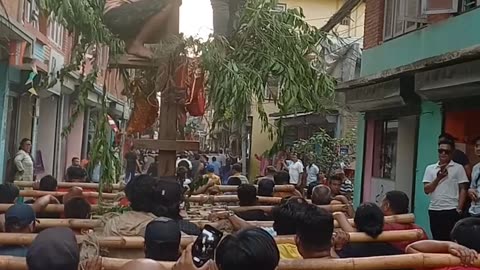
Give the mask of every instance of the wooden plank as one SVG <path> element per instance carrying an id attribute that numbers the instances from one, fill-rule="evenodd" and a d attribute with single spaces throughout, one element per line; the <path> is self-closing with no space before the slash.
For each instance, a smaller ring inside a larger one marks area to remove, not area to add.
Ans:
<path id="1" fill-rule="evenodd" d="M 158 63 L 157 63 L 152 60 L 138 57 L 131 55 L 126 54 L 124 55 L 120 55 L 113 57 L 110 58 L 109 63 L 109 68 L 129 68 L 133 69 L 137 68 L 141 69 L 150 68 L 156 68 L 158 67 Z"/>
<path id="2" fill-rule="evenodd" d="M 162 140 L 142 139 L 134 140 L 134 144 L 135 148 L 140 149 L 158 150 L 165 151 L 181 151 L 185 150 L 190 151 L 198 151 L 200 147 L 199 141 L 195 141 L 177 140 L 179 141 L 171 140 Z"/>

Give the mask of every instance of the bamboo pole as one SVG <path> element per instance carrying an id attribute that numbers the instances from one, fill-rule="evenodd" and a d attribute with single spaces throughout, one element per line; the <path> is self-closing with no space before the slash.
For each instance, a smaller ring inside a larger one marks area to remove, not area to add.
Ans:
<path id="1" fill-rule="evenodd" d="M 73 182 L 58 182 L 57 187 L 61 188 L 82 187 L 80 188 L 97 189 L 98 191 L 99 185 L 100 184 L 94 183 L 74 182 Z M 35 182 L 27 181 L 15 181 L 14 183 L 17 187 L 22 188 L 32 188 L 34 183 Z M 113 184 L 113 188 L 114 190 L 118 190 L 120 191 L 124 189 L 124 185 L 122 184 Z"/>
<path id="2" fill-rule="evenodd" d="M 20 196 L 25 197 L 32 197 L 36 198 L 41 197 L 47 195 L 49 195 L 57 197 L 61 197 L 67 194 L 69 192 L 63 191 L 59 191 L 51 192 L 47 191 L 29 190 L 21 190 L 20 192 Z M 103 193 L 102 196 L 103 199 L 114 199 L 121 198 L 125 196 L 123 193 Z M 100 197 L 98 192 L 83 192 L 82 195 L 84 197 L 89 197 L 96 198 Z"/>
<path id="3" fill-rule="evenodd" d="M 261 206 L 229 206 L 228 209 L 233 211 L 237 213 L 239 212 L 243 212 L 253 210 L 261 210 L 270 213 L 273 208 L 273 206 L 263 206 L 259 205 Z M 330 212 L 346 212 L 348 208 L 347 209 L 348 205 L 342 204 L 334 204 L 330 205 L 319 205 L 318 207 L 326 210 Z"/>
<path id="4" fill-rule="evenodd" d="M 91 229 L 97 227 L 102 226 L 102 222 L 100 220 L 90 219 L 38 219 L 39 223 L 35 227 L 39 229 L 44 229 L 54 227 L 68 227 L 72 229 Z M 413 214 L 403 214 L 405 215 L 385 216 L 385 223 L 394 223 L 409 224 L 414 222 L 415 218 Z M 251 225 L 259 227 L 273 227 L 273 221 L 248 221 Z M 206 224 L 210 224 L 214 223 L 207 220 L 190 220 L 190 222 L 194 223 L 201 227 L 202 227 Z M 354 225 L 353 219 L 349 219 L 350 224 Z M 335 227 L 339 227 L 336 221 L 335 223 Z"/>
<path id="5" fill-rule="evenodd" d="M 444 254 L 420 253 L 418 254 L 412 254 L 358 258 L 336 259 L 313 259 L 291 260 L 280 260 L 277 270 L 377 270 L 400 269 L 411 268 L 415 269 L 422 268 L 439 268 L 459 266 L 462 265 L 460 259 L 449 254 Z M 25 258 L 6 256 L 0 256 L 0 269 L 5 270 L 28 270 Z M 102 265 L 104 270 L 117 270 L 130 261 L 132 260 L 127 259 L 105 258 L 102 259 Z M 173 269 L 174 262 L 158 262 L 159 266 L 169 269 Z M 475 267 L 480 267 L 480 259 L 477 259 L 473 265 Z"/>
<path id="6" fill-rule="evenodd" d="M 211 195 L 194 195 L 189 198 L 189 202 L 205 204 L 210 203 L 208 204 L 215 203 L 234 203 L 239 201 L 237 195 L 219 195 L 215 196 Z M 259 196 L 258 199 L 258 203 L 263 204 L 269 204 L 271 205 L 280 204 L 282 198 L 278 197 L 263 197 Z"/>
<path id="7" fill-rule="evenodd" d="M 420 240 L 423 236 L 422 230 L 418 230 L 389 231 L 385 231 L 375 239 L 368 236 L 364 233 L 358 232 L 354 232 L 350 233 L 350 242 L 387 242 L 410 241 Z M 99 245 L 103 248 L 128 249 L 144 249 L 144 237 L 124 237 L 116 236 L 114 237 L 99 237 L 97 238 Z M 5 233 L 0 233 L 0 245 L 23 245 L 27 246 L 31 244 L 37 235 L 37 234 Z M 279 244 L 288 243 L 295 244 L 294 236 L 288 235 L 290 236 L 279 236 L 275 237 L 275 241 Z M 194 242 L 197 237 L 191 236 L 184 236 L 181 240 L 181 245 L 183 249 L 189 244 Z M 80 244 L 86 237 L 78 234 L 77 240 Z"/>
<path id="8" fill-rule="evenodd" d="M 295 192 L 296 188 L 292 185 L 277 185 L 274 187 L 274 191 L 277 192 Z M 225 185 L 221 185 L 219 186 L 215 186 L 222 192 L 236 192 L 238 187 L 239 186 L 231 186 Z M 256 185 L 254 186 L 258 188 L 258 185 Z"/>
<path id="9" fill-rule="evenodd" d="M 64 205 L 62 204 L 50 204 L 45 208 L 43 212 L 52 213 L 63 213 L 64 211 Z M 0 213 L 2 213 L 6 212 L 8 208 L 12 206 L 14 204 L 0 204 Z M 98 209 L 99 208 L 98 205 L 91 205 L 92 212 Z"/>

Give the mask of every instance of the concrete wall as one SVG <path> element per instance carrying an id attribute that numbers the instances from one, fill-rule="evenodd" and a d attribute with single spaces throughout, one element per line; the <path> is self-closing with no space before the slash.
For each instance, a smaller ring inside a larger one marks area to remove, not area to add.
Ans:
<path id="1" fill-rule="evenodd" d="M 449 19 L 440 23 L 435 24 L 388 41 L 379 46 L 364 50 L 362 60 L 362 66 L 361 75 L 364 76 L 374 74 L 389 69 L 409 64 L 416 61 L 446 53 L 456 51 L 480 44 L 480 36 L 476 27 L 470 27 L 474 25 L 480 25 L 480 9 L 476 9 L 471 11 Z"/>
<path id="2" fill-rule="evenodd" d="M 406 193 L 411 198 L 412 198 L 415 174 L 414 176 L 415 161 L 412 157 L 416 156 L 416 138 L 418 122 L 418 116 L 409 116 L 405 117 L 399 118 L 399 124 L 397 144 L 396 170 L 395 189 Z"/>
<path id="3" fill-rule="evenodd" d="M 429 198 L 423 191 L 423 180 L 425 169 L 427 166 L 436 162 L 438 157 L 437 150 L 437 134 L 440 134 L 442 129 L 442 120 L 443 118 L 441 110 L 441 106 L 436 103 L 426 101 L 422 103 L 422 110 L 419 121 L 418 141 L 415 184 L 414 209 L 414 213 L 416 217 L 416 223 L 420 225 L 429 232 L 429 219 L 428 214 Z"/>
<path id="4" fill-rule="evenodd" d="M 84 113 L 80 113 L 70 133 L 67 137 L 66 150 L 65 148 L 66 154 L 67 152 L 65 162 L 67 163 L 66 165 L 67 167 L 73 157 L 80 157 L 82 152 L 83 132 L 84 117 Z"/>
<path id="5" fill-rule="evenodd" d="M 270 139 L 267 131 L 262 131 L 261 123 L 256 108 L 252 108 L 252 128 L 251 145 L 250 162 L 249 179 L 255 179 L 255 177 L 259 175 L 260 166 L 260 162 L 255 158 L 255 155 L 261 156 L 265 151 L 270 150 L 274 143 L 277 138 Z M 267 103 L 263 105 L 267 114 L 267 115 L 278 111 L 277 107 L 272 103 Z"/>
<path id="6" fill-rule="evenodd" d="M 37 150 L 41 150 L 44 167 L 45 170 L 43 174 L 38 176 L 39 177 L 49 174 L 54 174 L 54 159 L 56 155 L 55 151 L 56 137 L 56 120 L 58 105 L 58 96 L 52 96 L 50 97 L 40 99 L 40 112 L 38 122 L 38 127 Z"/>

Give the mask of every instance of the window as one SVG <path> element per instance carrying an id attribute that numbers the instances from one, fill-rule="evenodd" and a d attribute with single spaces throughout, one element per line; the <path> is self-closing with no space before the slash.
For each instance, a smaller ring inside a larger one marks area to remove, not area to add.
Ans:
<path id="1" fill-rule="evenodd" d="M 439 14 L 452 13 L 456 13 L 458 10 L 458 0 L 422 0 L 422 13 L 425 14 Z"/>
<path id="2" fill-rule="evenodd" d="M 48 26 L 48 36 L 50 40 L 60 47 L 63 47 L 64 37 L 64 26 L 62 25 L 57 21 L 53 19 L 49 19 Z"/>
<path id="3" fill-rule="evenodd" d="M 24 0 L 23 20 L 24 23 L 31 23 L 34 28 L 38 29 L 39 25 L 39 11 L 36 5 L 34 0 Z"/>
<path id="4" fill-rule="evenodd" d="M 348 16 L 345 16 L 340 23 L 340 25 L 346 26 L 350 26 L 351 19 L 349 14 Z"/>
<path id="5" fill-rule="evenodd" d="M 387 40 L 396 37 L 414 30 L 422 26 L 426 23 L 426 16 L 422 14 L 421 10 L 422 6 L 421 0 L 385 0 L 384 35 L 384 40 Z"/>
<path id="6" fill-rule="evenodd" d="M 480 0 L 463 0 L 462 3 L 462 11 L 468 11 L 474 9 L 478 6 L 480 6 Z"/>
<path id="7" fill-rule="evenodd" d="M 397 149 L 398 125 L 398 120 L 388 120 L 384 121 L 383 120 L 379 121 L 376 121 L 375 125 L 374 144 L 374 149 L 373 176 L 379 178 L 395 180 L 396 159 Z"/>

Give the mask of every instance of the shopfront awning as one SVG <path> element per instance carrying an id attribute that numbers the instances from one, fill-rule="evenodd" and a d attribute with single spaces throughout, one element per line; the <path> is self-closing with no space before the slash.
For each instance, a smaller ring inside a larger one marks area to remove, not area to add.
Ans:
<path id="1" fill-rule="evenodd" d="M 415 92 L 423 98 L 435 101 L 457 98 L 477 96 L 480 96 L 480 60 L 477 60 L 444 67 L 422 72 L 415 73 Z"/>
<path id="2" fill-rule="evenodd" d="M 2 39 L 18 41 L 25 41 L 31 44 L 33 44 L 34 38 L 35 37 L 22 29 L 23 27 L 17 22 L 12 19 L 14 18 L 7 19 L 7 18 L 4 14 L 0 13 L 0 33 L 2 33 L 1 37 L 0 38 Z"/>
<path id="3" fill-rule="evenodd" d="M 391 80 L 358 87 L 353 87 L 345 89 L 339 89 L 338 91 L 345 93 L 345 103 L 352 111 L 369 111 L 399 107 L 405 106 L 408 101 L 403 93 L 409 91 L 413 92 L 413 88 L 404 87 L 410 83 L 404 83 L 402 81 L 411 80 L 411 78 L 398 78 Z"/>

